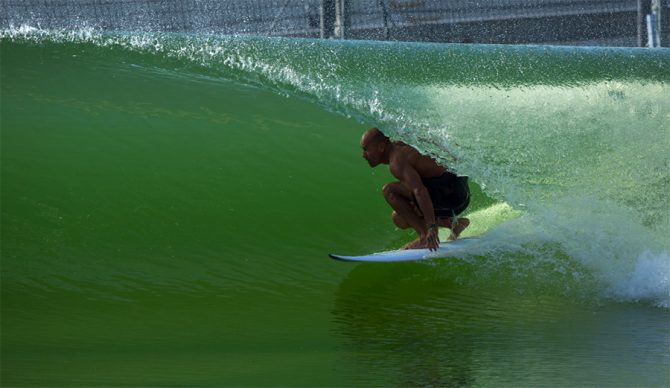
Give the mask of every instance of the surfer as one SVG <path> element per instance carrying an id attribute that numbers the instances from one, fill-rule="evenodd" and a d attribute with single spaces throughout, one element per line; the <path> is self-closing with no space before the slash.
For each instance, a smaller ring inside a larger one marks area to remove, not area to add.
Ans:
<path id="1" fill-rule="evenodd" d="M 390 173 L 400 181 L 386 184 L 382 189 L 384 197 L 393 210 L 392 219 L 395 225 L 402 229 L 413 228 L 418 235 L 417 239 L 405 245 L 400 249 L 428 248 L 435 251 L 439 246 L 438 227 L 445 227 L 452 230 L 448 240 L 455 240 L 469 224 L 469 219 L 456 217 L 465 210 L 469 204 L 469 190 L 466 177 L 459 177 L 447 170 L 430 157 L 420 154 L 415 148 L 398 141 L 392 141 L 377 128 L 370 128 L 363 135 L 360 142 L 363 152 L 363 156 L 372 168 L 382 164 L 389 165 Z"/>

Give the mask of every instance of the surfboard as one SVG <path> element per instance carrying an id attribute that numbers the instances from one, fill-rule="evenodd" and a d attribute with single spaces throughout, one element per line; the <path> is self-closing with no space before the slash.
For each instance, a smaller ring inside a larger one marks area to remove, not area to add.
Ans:
<path id="1" fill-rule="evenodd" d="M 431 251 L 428 249 L 418 249 L 396 250 L 382 252 L 356 256 L 352 256 L 335 254 L 328 254 L 333 259 L 344 261 L 363 262 L 391 262 L 414 261 L 446 257 L 451 253 L 464 248 L 477 242 L 479 238 L 473 237 L 450 241 L 442 242 L 437 251 Z"/>

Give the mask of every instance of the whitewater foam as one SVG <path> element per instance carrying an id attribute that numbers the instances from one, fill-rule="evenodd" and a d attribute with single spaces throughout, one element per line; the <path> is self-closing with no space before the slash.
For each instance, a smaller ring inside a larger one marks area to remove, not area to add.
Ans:
<path id="1" fill-rule="evenodd" d="M 485 235 L 478 250 L 472 250 L 467 253 L 487 257 L 487 262 L 481 264 L 483 268 L 489 268 L 492 273 L 513 270 L 517 279 L 526 280 L 530 278 L 553 284 L 569 294 L 577 293 L 580 298 L 612 299 L 622 302 L 643 302 L 665 308 L 670 307 L 670 258 L 665 247 L 660 243 L 664 237 L 652 233 L 623 210 L 616 213 L 602 213 L 611 207 L 595 199 L 582 199 L 581 203 L 576 200 L 548 205 L 538 210 L 532 204 L 528 211 L 519 216 L 493 226 Z M 481 216 L 478 212 L 472 215 L 474 220 Z"/>
<path id="2" fill-rule="evenodd" d="M 630 302 L 646 301 L 663 308 L 670 308 L 670 255 L 666 252 L 654 253 L 650 251 L 645 251 L 636 259 L 633 271 L 624 278 L 611 286 L 607 292 L 614 298 L 621 301 Z"/>

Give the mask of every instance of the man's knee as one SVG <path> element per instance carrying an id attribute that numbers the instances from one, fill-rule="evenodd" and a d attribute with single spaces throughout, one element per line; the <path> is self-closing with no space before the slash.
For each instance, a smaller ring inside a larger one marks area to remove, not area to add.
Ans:
<path id="1" fill-rule="evenodd" d="M 398 228 L 402 229 L 406 229 L 410 227 L 409 223 L 396 212 L 392 212 L 392 218 L 393 222 Z"/>
<path id="2" fill-rule="evenodd" d="M 383 186 L 382 191 L 383 195 L 386 200 L 390 202 L 397 198 L 398 189 L 397 185 L 400 183 L 395 182 L 393 183 L 389 183 Z"/>

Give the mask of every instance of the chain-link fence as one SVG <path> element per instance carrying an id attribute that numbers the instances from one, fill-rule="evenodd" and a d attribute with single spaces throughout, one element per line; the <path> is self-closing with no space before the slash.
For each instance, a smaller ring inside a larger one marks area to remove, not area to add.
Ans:
<path id="1" fill-rule="evenodd" d="M 640 12 L 641 3 L 653 1 L 662 5 L 658 24 L 666 28 L 660 30 L 662 41 L 668 42 L 667 23 L 663 23 L 670 15 L 669 0 L 503 0 L 491 1 L 469 0 L 195 0 L 0 0 L 0 27 L 19 26 L 25 24 L 53 29 L 89 26 L 106 30 L 145 31 L 199 31 L 228 34 L 276 35 L 310 37 L 339 37 L 355 39 L 379 39 L 450 42 L 591 44 L 632 46 L 639 45 L 641 35 L 646 34 Z"/>

